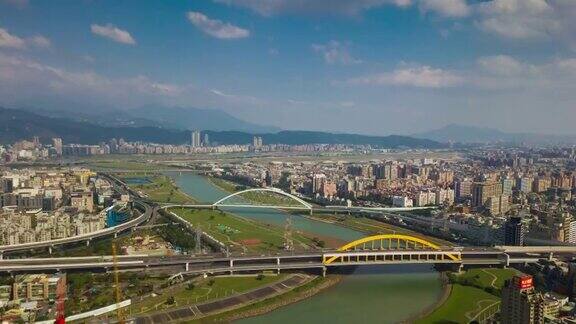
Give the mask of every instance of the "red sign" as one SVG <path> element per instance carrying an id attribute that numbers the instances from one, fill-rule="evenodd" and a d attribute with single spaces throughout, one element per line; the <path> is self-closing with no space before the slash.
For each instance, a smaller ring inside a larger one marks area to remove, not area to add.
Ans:
<path id="1" fill-rule="evenodd" d="M 519 288 L 521 289 L 525 289 L 532 288 L 533 286 L 533 280 L 532 276 L 521 276 L 519 282 Z"/>

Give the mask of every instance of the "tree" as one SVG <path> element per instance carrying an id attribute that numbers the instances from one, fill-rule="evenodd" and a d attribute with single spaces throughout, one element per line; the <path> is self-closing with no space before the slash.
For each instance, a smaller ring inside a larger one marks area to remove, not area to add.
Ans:
<path id="1" fill-rule="evenodd" d="M 167 299 L 166 303 L 171 305 L 175 303 L 175 299 L 174 296 L 169 296 Z"/>

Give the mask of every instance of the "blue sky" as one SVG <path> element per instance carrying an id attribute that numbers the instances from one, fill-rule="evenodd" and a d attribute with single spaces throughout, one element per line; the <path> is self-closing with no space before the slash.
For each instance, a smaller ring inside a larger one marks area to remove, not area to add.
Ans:
<path id="1" fill-rule="evenodd" d="M 79 111 L 107 107 L 133 109 L 146 104 L 220 109 L 243 119 L 288 129 L 307 129 L 370 134 L 411 134 L 455 123 L 492 127 L 510 131 L 572 134 L 576 112 L 576 1 L 570 0 L 275 0 L 81 1 L 0 0 L 0 104 L 11 107 L 31 106 L 42 107 L 72 106 Z"/>

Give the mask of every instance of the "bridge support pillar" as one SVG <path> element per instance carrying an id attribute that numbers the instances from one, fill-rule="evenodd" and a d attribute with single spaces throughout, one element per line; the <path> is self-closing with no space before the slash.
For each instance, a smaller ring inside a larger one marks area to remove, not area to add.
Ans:
<path id="1" fill-rule="evenodd" d="M 3 251 L 0 251 L 0 260 L 3 260 Z"/>
<path id="2" fill-rule="evenodd" d="M 280 265 L 280 258 L 276 258 L 276 261 L 277 265 Z"/>
<path id="3" fill-rule="evenodd" d="M 118 232 L 115 232 L 114 235 L 114 239 L 116 239 L 118 235 Z"/>
<path id="4" fill-rule="evenodd" d="M 553 252 L 550 252 L 548 255 L 548 261 L 552 261 L 553 259 Z"/>
<path id="5" fill-rule="evenodd" d="M 326 275 L 327 269 L 328 268 L 324 267 L 322 269 L 322 277 L 325 277 Z"/>
<path id="6" fill-rule="evenodd" d="M 504 252 L 505 260 L 504 266 L 505 268 L 509 267 L 510 263 L 510 258 L 509 254 L 505 253 Z"/>
<path id="7" fill-rule="evenodd" d="M 185 269 L 188 273 L 189 269 L 189 264 L 187 261 L 185 264 Z"/>
<path id="8" fill-rule="evenodd" d="M 229 267 L 232 268 L 234 267 L 234 264 L 233 259 L 230 259 L 229 262 Z"/>
<path id="9" fill-rule="evenodd" d="M 52 246 L 49 246 L 48 249 L 49 254 L 52 255 Z"/>

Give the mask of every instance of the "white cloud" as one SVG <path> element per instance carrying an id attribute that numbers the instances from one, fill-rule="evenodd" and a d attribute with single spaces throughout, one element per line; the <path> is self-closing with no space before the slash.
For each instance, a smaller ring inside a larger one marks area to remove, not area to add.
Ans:
<path id="1" fill-rule="evenodd" d="M 445 17 L 462 17 L 467 16 L 470 12 L 470 7 L 465 0 L 324 0 L 320 1 L 316 0 L 215 0 L 218 2 L 241 7 L 246 7 L 266 17 L 284 14 L 317 14 L 340 15 L 353 17 L 359 15 L 364 11 L 388 5 L 403 8 L 409 7 L 416 4 L 425 12 L 434 12 Z"/>
<path id="2" fill-rule="evenodd" d="M 456 86 L 461 84 L 465 80 L 457 74 L 453 72 L 424 65 L 417 65 L 413 66 L 401 67 L 393 71 L 357 78 L 350 79 L 347 83 L 357 85 L 377 85 L 400 86 L 406 86 L 424 88 L 443 88 Z"/>
<path id="3" fill-rule="evenodd" d="M 334 40 L 333 40 L 325 44 L 313 44 L 312 48 L 316 53 L 320 53 L 323 57 L 326 63 L 331 64 L 340 64 L 344 65 L 357 64 L 363 62 L 360 60 L 355 58 L 349 53 L 347 45 Z"/>
<path id="4" fill-rule="evenodd" d="M 216 19 L 212 19 L 203 14 L 199 12 L 191 12 L 193 11 L 187 13 L 187 17 L 192 24 L 207 34 L 220 39 L 237 39 L 249 37 L 250 31 L 231 24 Z"/>
<path id="5" fill-rule="evenodd" d="M 442 16 L 447 17 L 464 17 L 470 15 L 470 9 L 466 1 L 467 0 L 420 0 L 420 6 L 421 10 L 428 11 L 432 11 L 437 13 Z"/>
<path id="6" fill-rule="evenodd" d="M 13 34 L 9 33 L 6 29 L 0 28 L 0 48 L 25 49 L 30 47 L 34 47 L 47 48 L 51 46 L 50 40 L 43 36 L 39 35 L 28 38 L 22 38 Z"/>
<path id="7" fill-rule="evenodd" d="M 45 48 L 51 47 L 51 41 L 45 37 L 43 36 L 38 36 L 40 35 L 32 37 L 28 41 L 29 43 L 35 46 Z"/>
<path id="8" fill-rule="evenodd" d="M 509 90 L 517 88 L 529 89 L 531 93 L 547 92 L 552 93 L 564 89 L 576 90 L 576 58 L 564 58 L 538 63 L 532 63 L 524 62 L 516 58 L 504 55 L 498 55 L 479 58 L 477 61 L 479 69 L 471 69 L 467 74 L 468 83 L 475 87 L 492 90 Z"/>
<path id="9" fill-rule="evenodd" d="M 330 14 L 351 16 L 355 16 L 365 10 L 385 5 L 394 5 L 402 7 L 410 6 L 413 0 L 324 0 L 320 1 L 316 0 L 215 0 L 218 2 L 236 6 L 245 7 L 250 9 L 264 16 L 271 16 L 283 14 Z"/>
<path id="10" fill-rule="evenodd" d="M 570 0 L 494 0 L 487 2 L 482 2 L 476 6 L 477 16 L 476 24 L 482 30 L 505 38 L 518 39 L 535 39 L 554 38 L 567 39 L 572 42 L 575 39 L 573 34 L 576 30 L 576 1 Z"/>
<path id="11" fill-rule="evenodd" d="M 92 104 L 113 107 L 136 107 L 154 102 L 170 105 L 175 105 L 205 107 L 219 107 L 232 110 L 249 107 L 267 107 L 271 104 L 263 99 L 241 94 L 233 94 L 219 90 L 202 88 L 190 83 L 181 84 L 165 82 L 154 80 L 144 75 L 110 78 L 90 70 L 84 71 L 74 71 L 42 63 L 28 58 L 20 54 L 8 54 L 0 52 L 0 104 L 18 103 L 23 101 L 27 102 L 31 98 L 61 98 L 71 102 L 88 102 Z"/>
<path id="12" fill-rule="evenodd" d="M 129 32 L 118 28 L 111 24 L 101 25 L 95 24 L 91 24 L 91 31 L 93 34 L 107 38 L 119 43 L 131 45 L 135 45 L 137 43 Z"/>
<path id="13" fill-rule="evenodd" d="M 482 57 L 478 59 L 478 64 L 485 70 L 489 72 L 494 74 L 509 75 L 516 75 L 527 71 L 530 67 L 523 63 L 510 56 L 504 55 L 498 55 L 492 56 Z"/>
<path id="14" fill-rule="evenodd" d="M 0 47 L 15 48 L 20 49 L 25 47 L 25 40 L 17 36 L 11 34 L 6 30 L 2 28 L 0 28 Z"/>

